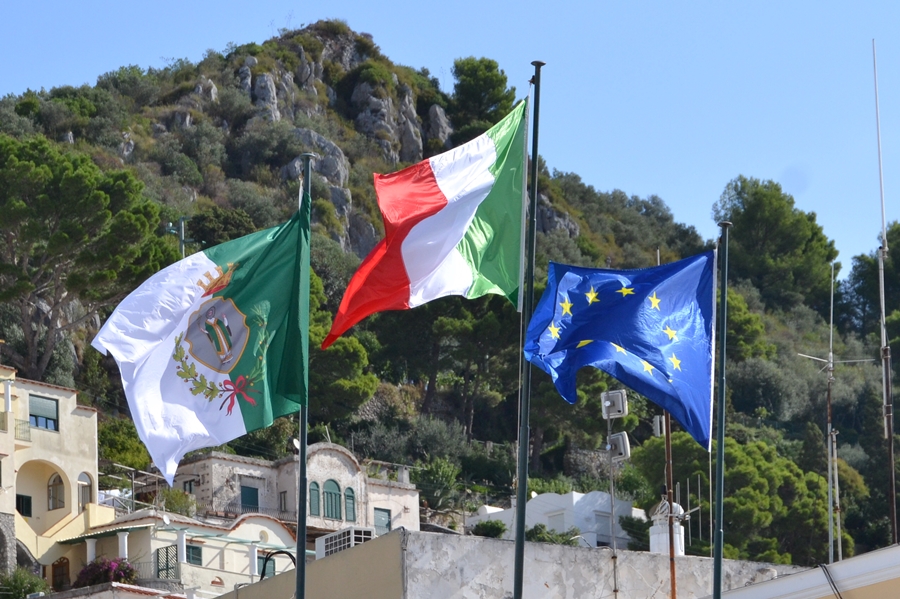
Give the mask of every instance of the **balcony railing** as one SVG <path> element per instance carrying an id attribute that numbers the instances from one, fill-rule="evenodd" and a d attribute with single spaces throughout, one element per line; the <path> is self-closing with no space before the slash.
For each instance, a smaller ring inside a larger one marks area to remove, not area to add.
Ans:
<path id="1" fill-rule="evenodd" d="M 137 579 L 141 581 L 160 580 L 180 580 L 181 576 L 181 564 L 177 562 L 173 563 L 170 568 L 164 568 L 162 571 L 158 570 L 157 562 L 155 560 L 151 561 L 137 562 L 131 564 L 135 569 L 137 573 Z"/>
<path id="2" fill-rule="evenodd" d="M 31 441 L 31 428 L 30 421 L 26 420 L 15 419 L 15 439 L 25 441 Z"/>
<path id="3" fill-rule="evenodd" d="M 243 504 L 237 501 L 227 503 L 223 502 L 219 502 L 197 501 L 197 512 L 209 515 L 230 518 L 235 518 L 244 514 L 261 514 L 269 516 L 285 522 L 297 522 L 297 511 L 288 511 L 271 508 L 267 508 Z"/>

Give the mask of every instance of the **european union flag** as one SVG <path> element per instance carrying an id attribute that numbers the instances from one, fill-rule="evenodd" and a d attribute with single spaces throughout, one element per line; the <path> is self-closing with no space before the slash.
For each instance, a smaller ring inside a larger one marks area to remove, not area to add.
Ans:
<path id="1" fill-rule="evenodd" d="M 524 351 L 526 359 L 550 374 L 560 394 L 570 403 L 576 402 L 576 372 L 585 365 L 599 368 L 668 411 L 696 441 L 709 450 L 712 418 L 716 253 L 712 251 L 669 264 L 640 270 L 617 270 L 597 269 L 550 263 L 547 287 L 536 308 L 527 332 Z"/>

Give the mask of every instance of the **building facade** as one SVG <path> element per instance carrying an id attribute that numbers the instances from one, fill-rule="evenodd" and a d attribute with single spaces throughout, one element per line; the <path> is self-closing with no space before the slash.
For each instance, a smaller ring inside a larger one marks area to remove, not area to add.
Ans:
<path id="1" fill-rule="evenodd" d="M 57 540 L 81 534 L 92 527 L 105 524 L 115 519 L 115 510 L 97 505 L 97 413 L 95 409 L 78 404 L 75 390 L 18 378 L 14 369 L 0 365 L 0 380 L 3 384 L 4 398 L 3 410 L 0 414 L 0 564 L 7 573 L 19 565 L 42 575 L 57 589 L 68 588 L 83 565 L 83 557 L 72 547 L 58 544 Z"/>

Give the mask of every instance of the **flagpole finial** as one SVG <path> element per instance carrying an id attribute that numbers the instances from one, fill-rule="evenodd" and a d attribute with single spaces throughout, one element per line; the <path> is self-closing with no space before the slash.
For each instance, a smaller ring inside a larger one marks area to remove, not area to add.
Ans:
<path id="1" fill-rule="evenodd" d="M 730 227 L 733 226 L 733 223 L 729 221 L 722 221 L 718 223 L 718 227 L 725 229 Z"/>
<path id="2" fill-rule="evenodd" d="M 532 65 L 539 68 L 546 65 L 547 64 L 543 61 L 537 60 L 531 62 Z"/>

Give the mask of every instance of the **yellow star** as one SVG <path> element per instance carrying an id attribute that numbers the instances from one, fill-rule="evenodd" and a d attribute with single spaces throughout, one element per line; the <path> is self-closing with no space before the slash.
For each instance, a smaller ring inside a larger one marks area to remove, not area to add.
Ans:
<path id="1" fill-rule="evenodd" d="M 614 344 L 616 343 L 611 343 L 616 349 L 617 353 L 627 353 L 626 350 L 618 345 Z"/>
<path id="2" fill-rule="evenodd" d="M 593 303 L 598 302 L 600 301 L 598 297 L 596 292 L 592 286 L 589 292 L 585 294 L 587 298 L 588 302 L 589 305 Z"/>
<path id="3" fill-rule="evenodd" d="M 569 302 L 567 298 L 565 298 L 563 303 L 558 304 L 562 307 L 563 311 L 562 314 L 563 316 L 567 314 L 572 315 L 571 309 L 573 305 L 573 304 Z"/>
<path id="4" fill-rule="evenodd" d="M 680 366 L 681 360 L 677 359 L 677 358 L 673 352 L 673 355 L 669 358 L 667 359 L 672 362 L 674 370 L 681 370 Z"/>
<path id="5" fill-rule="evenodd" d="M 671 329 L 667 324 L 664 330 L 664 331 L 668 336 L 670 341 L 677 341 L 677 331 Z"/>
<path id="6" fill-rule="evenodd" d="M 656 294 L 655 290 L 653 296 L 649 297 L 648 298 L 651 303 L 651 308 L 656 308 L 654 309 L 660 310 L 659 303 L 660 305 L 660 300 L 656 295 Z"/>
<path id="7" fill-rule="evenodd" d="M 555 327 L 551 322 L 551 324 L 548 328 L 551 334 L 551 338 L 557 339 L 560 337 L 559 332 L 561 330 L 559 327 Z"/>
<path id="8" fill-rule="evenodd" d="M 580 348 L 585 346 L 593 342 L 593 340 L 583 340 L 578 343 L 577 348 Z"/>
<path id="9" fill-rule="evenodd" d="M 643 366 L 645 372 L 649 372 L 652 377 L 652 373 L 654 368 L 652 365 L 647 362 L 643 360 L 641 360 L 641 362 Z"/>
<path id="10" fill-rule="evenodd" d="M 634 294 L 634 289 L 623 286 L 621 290 L 616 291 L 621 294 L 624 297 L 628 295 Z"/>

